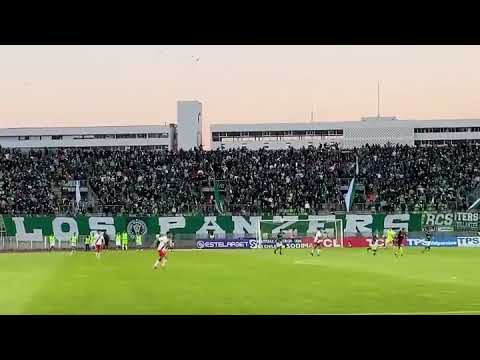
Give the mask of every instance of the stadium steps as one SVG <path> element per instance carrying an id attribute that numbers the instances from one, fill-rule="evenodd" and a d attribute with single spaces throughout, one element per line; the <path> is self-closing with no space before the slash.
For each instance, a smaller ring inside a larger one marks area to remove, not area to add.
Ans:
<path id="1" fill-rule="evenodd" d="M 88 192 L 88 202 L 93 203 L 94 206 L 99 203 L 99 201 L 98 196 L 91 186 L 89 181 L 87 181 L 86 184 L 87 184 Z"/>
<path id="2" fill-rule="evenodd" d="M 473 203 L 475 201 L 480 198 L 480 184 L 478 184 L 475 190 L 472 191 L 467 197 L 467 199 L 469 203 Z"/>
<path id="3" fill-rule="evenodd" d="M 222 194 L 221 196 L 221 191 L 225 189 L 225 182 L 223 181 L 218 180 L 214 180 L 214 194 L 215 204 L 217 211 L 222 215 L 225 211 L 224 200 Z"/>
<path id="4" fill-rule="evenodd" d="M 4 216 L 0 214 L 0 239 L 4 237 L 5 235 L 6 237 L 6 228 L 5 223 L 3 217 Z"/>
<path id="5" fill-rule="evenodd" d="M 50 188 L 55 197 L 56 202 L 60 207 L 64 206 L 62 204 L 62 194 L 61 187 L 57 186 L 56 186 L 52 183 Z"/>

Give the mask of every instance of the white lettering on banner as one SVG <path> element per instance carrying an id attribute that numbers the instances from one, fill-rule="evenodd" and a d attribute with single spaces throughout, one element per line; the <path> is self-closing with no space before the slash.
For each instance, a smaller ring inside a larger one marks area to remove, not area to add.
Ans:
<path id="1" fill-rule="evenodd" d="M 365 215 L 347 214 L 346 219 L 345 234 L 356 234 L 359 232 L 362 234 L 371 234 L 372 231 L 371 228 L 368 228 L 367 225 L 373 225 L 373 215 Z"/>
<path id="2" fill-rule="evenodd" d="M 336 219 L 335 215 L 320 215 L 318 216 L 309 216 L 308 218 L 309 222 L 308 233 L 313 234 L 315 234 L 319 229 L 321 230 L 325 229 L 325 223 L 328 222 L 334 222 Z M 331 228 L 327 228 L 327 234 L 332 237 L 335 233 L 335 229 Z"/>
<path id="3" fill-rule="evenodd" d="M 248 241 L 227 241 L 229 242 L 221 241 L 197 241 L 196 246 L 197 244 L 197 248 L 201 249 L 208 248 L 244 248 L 248 249 L 249 247 L 250 242 Z M 256 247 L 256 243 L 253 245 Z"/>
<path id="4" fill-rule="evenodd" d="M 111 239 L 114 239 L 116 235 L 116 230 L 114 224 L 114 218 L 112 217 L 90 217 L 89 220 L 89 224 L 90 232 L 96 233 L 99 230 L 104 231 L 109 235 Z"/>
<path id="5" fill-rule="evenodd" d="M 407 238 L 408 246 L 420 246 L 425 244 L 425 240 L 423 239 L 413 239 Z"/>
<path id="6" fill-rule="evenodd" d="M 410 218 L 410 214 L 399 214 L 395 215 L 386 215 L 384 221 L 384 229 L 387 229 L 391 227 L 394 230 L 399 230 L 404 227 L 407 232 L 408 232 L 408 227 Z"/>
<path id="7" fill-rule="evenodd" d="M 294 248 L 298 249 L 303 248 L 308 248 L 309 246 L 308 244 L 300 243 L 293 243 L 289 244 L 286 244 L 286 248 Z M 268 246 L 273 248 L 275 246 Z"/>
<path id="8" fill-rule="evenodd" d="M 428 213 L 427 212 L 426 217 L 425 225 L 430 226 L 451 226 L 453 223 L 454 218 L 454 214 L 452 213 L 447 213 L 443 214 L 443 213 L 438 214 L 432 213 Z M 458 220 L 458 215 L 457 218 Z"/>
<path id="9" fill-rule="evenodd" d="M 450 214 L 446 214 L 445 219 L 445 224 L 443 225 L 447 226 L 451 226 L 453 223 L 454 218 L 454 214 L 452 213 L 448 213 Z"/>
<path id="10" fill-rule="evenodd" d="M 478 213 L 457 213 L 457 221 L 478 221 Z"/>
<path id="11" fill-rule="evenodd" d="M 426 220 L 425 225 L 430 226 L 431 226 L 435 225 L 435 214 L 431 214 L 429 213 L 427 214 L 426 215 Z"/>
<path id="12" fill-rule="evenodd" d="M 457 243 L 459 247 L 480 247 L 480 237 L 457 237 Z"/>
<path id="13" fill-rule="evenodd" d="M 282 230 L 296 223 L 298 219 L 298 216 L 274 216 L 273 219 L 273 223 L 283 223 L 283 224 L 276 227 L 272 230 L 272 234 L 276 234 L 280 232 Z"/>
<path id="14" fill-rule="evenodd" d="M 195 233 L 198 235 L 207 235 L 209 231 L 213 231 L 213 234 L 221 236 L 225 235 L 225 230 L 222 229 L 216 222 L 216 216 L 208 216 L 204 218 L 204 223 L 202 227 Z"/>
<path id="15" fill-rule="evenodd" d="M 286 248 L 307 248 L 311 247 L 311 244 L 307 243 L 303 243 L 300 239 L 295 239 L 297 240 L 289 241 L 287 240 L 284 244 Z M 252 239 L 250 242 L 250 248 L 275 248 L 276 241 L 272 239 L 268 239 L 270 240 L 263 240 L 261 244 L 257 244 L 255 240 L 252 246 Z"/>
<path id="16" fill-rule="evenodd" d="M 74 218 L 70 217 L 57 217 L 52 221 L 52 225 L 53 231 L 55 238 L 61 241 L 69 241 L 74 233 L 78 234 L 78 227 L 77 223 Z M 62 231 L 62 227 L 63 223 L 68 225 L 68 231 Z"/>
<path id="17" fill-rule="evenodd" d="M 435 247 L 456 247 L 457 245 L 457 241 L 439 240 L 432 240 L 430 244 Z M 409 239 L 411 238 L 407 239 L 408 245 L 409 246 L 425 246 L 428 244 L 427 243 L 426 239 Z"/>
<path id="18" fill-rule="evenodd" d="M 383 246 L 385 245 L 385 241 L 382 239 L 377 239 L 377 243 L 376 241 L 377 246 Z M 371 238 L 366 238 L 367 243 L 368 241 L 369 246 L 373 245 L 372 244 L 373 239 Z"/>
<path id="19" fill-rule="evenodd" d="M 470 230 L 474 230 L 478 228 L 479 224 L 478 225 L 479 215 L 478 213 L 456 213 L 456 224 L 457 228 L 461 228 Z"/>
<path id="20" fill-rule="evenodd" d="M 439 224 L 443 224 L 444 216 L 443 214 L 438 214 L 437 217 L 436 222 Z"/>
<path id="21" fill-rule="evenodd" d="M 249 218 L 250 222 L 245 218 L 242 216 L 232 216 L 232 221 L 234 225 L 234 234 L 257 234 L 258 224 L 261 219 L 261 216 L 252 216 Z"/>
<path id="22" fill-rule="evenodd" d="M 335 239 L 334 240 L 328 239 L 324 239 L 322 242 L 322 246 L 325 247 L 329 248 L 336 247 L 337 247 L 337 243 Z"/>
<path id="23" fill-rule="evenodd" d="M 15 225 L 16 229 L 16 237 L 18 241 L 39 241 L 39 242 L 43 241 L 43 234 L 42 229 L 33 229 L 33 233 L 27 233 L 25 227 L 24 222 L 24 218 L 22 217 L 13 217 L 12 219 Z"/>
<path id="24" fill-rule="evenodd" d="M 166 234 L 166 233 L 172 229 L 181 229 L 185 228 L 186 224 L 186 221 L 184 216 L 177 216 L 175 217 L 159 217 L 158 219 L 160 230 L 161 232 Z"/>

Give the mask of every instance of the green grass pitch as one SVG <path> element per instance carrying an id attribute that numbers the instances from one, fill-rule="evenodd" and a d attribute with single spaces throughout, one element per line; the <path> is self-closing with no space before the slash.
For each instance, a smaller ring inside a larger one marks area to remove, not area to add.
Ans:
<path id="1" fill-rule="evenodd" d="M 307 249 L 286 249 L 283 256 L 274 255 L 272 250 L 211 250 L 175 251 L 171 253 L 166 269 L 151 270 L 157 254 L 154 250 L 103 253 L 99 261 L 93 253 L 77 252 L 72 256 L 67 252 L 43 253 L 0 253 L 0 314 L 352 314 L 391 313 L 396 314 L 441 313 L 445 314 L 480 313 L 480 249 L 456 248 L 434 248 L 430 254 L 422 254 L 420 248 L 409 248 L 403 258 L 395 259 L 391 249 L 379 249 L 377 257 L 367 254 L 366 249 L 325 249 L 319 257 L 310 255 Z"/>

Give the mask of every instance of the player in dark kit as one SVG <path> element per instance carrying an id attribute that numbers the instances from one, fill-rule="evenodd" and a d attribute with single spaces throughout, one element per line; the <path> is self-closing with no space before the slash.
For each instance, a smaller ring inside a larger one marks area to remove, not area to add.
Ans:
<path id="1" fill-rule="evenodd" d="M 280 231 L 277 235 L 275 247 L 274 252 L 274 254 L 277 254 L 277 250 L 279 250 L 279 254 L 282 255 L 282 249 L 284 245 L 283 240 L 283 236 L 281 232 Z"/>
<path id="2" fill-rule="evenodd" d="M 110 240 L 109 236 L 106 231 L 103 232 L 104 242 L 104 248 L 105 250 L 108 249 L 109 245 L 109 240 Z"/>
<path id="3" fill-rule="evenodd" d="M 428 226 L 424 228 L 425 238 L 425 246 L 423 250 L 422 249 L 422 253 L 429 252 L 431 251 L 431 246 L 433 234 L 432 227 Z"/>
<path id="4" fill-rule="evenodd" d="M 398 257 L 399 255 L 402 256 L 404 255 L 404 251 L 403 249 L 405 245 L 407 235 L 405 229 L 402 228 L 398 233 L 396 239 L 396 244 L 395 256 Z"/>

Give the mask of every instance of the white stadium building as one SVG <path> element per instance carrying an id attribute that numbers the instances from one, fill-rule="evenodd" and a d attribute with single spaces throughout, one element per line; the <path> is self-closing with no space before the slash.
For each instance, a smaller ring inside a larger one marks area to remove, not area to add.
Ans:
<path id="1" fill-rule="evenodd" d="M 368 144 L 403 144 L 412 145 L 445 144 L 463 142 L 480 144 L 480 119 L 426 120 L 400 120 L 395 117 L 367 117 L 357 121 L 335 122 L 275 123 L 251 124 L 215 124 L 210 126 L 209 133 L 212 149 L 246 148 L 251 149 L 279 149 L 308 147 L 323 144 L 338 143 L 340 147 L 347 148 L 359 147 Z M 0 146 L 6 148 L 34 149 L 76 147 L 84 148 L 101 147 L 126 149 L 134 147 L 175 150 L 183 149 L 187 150 L 203 145 L 202 132 L 203 128 L 202 105 L 199 101 L 177 101 L 177 122 L 160 125 L 127 126 L 75 127 L 22 128 L 0 129 Z"/>
<path id="2" fill-rule="evenodd" d="M 5 147 L 23 148 L 27 149 L 32 148 L 101 147 L 110 147 L 121 148 L 139 146 L 147 148 L 170 149 L 175 148 L 176 130 L 176 126 L 173 124 L 163 126 L 159 125 L 145 126 L 115 126 L 93 127 L 26 128 L 8 129 L 0 129 L 0 146 Z"/>
<path id="3" fill-rule="evenodd" d="M 194 148 L 202 144 L 201 132 L 203 127 L 202 114 L 202 104 L 197 101 L 177 101 L 177 123 L 160 125 L 128 126 L 71 127 L 20 128 L 12 128 L 0 129 L 0 146 L 6 148 L 34 149 L 53 148 L 84 148 L 97 147 L 126 149 L 132 147 L 139 147 L 153 149 L 164 149 L 173 150 Z"/>
<path id="4" fill-rule="evenodd" d="M 312 146 L 316 147 L 321 144 L 338 143 L 340 147 L 347 148 L 359 147 L 368 144 L 403 144 L 412 145 L 443 144 L 465 142 L 480 144 L 480 119 L 438 120 L 400 120 L 395 117 L 366 117 L 359 121 L 337 122 L 278 123 L 250 124 L 218 124 L 210 126 L 211 146 L 212 150 L 222 148 L 227 149 L 244 147 L 250 149 L 284 149 L 289 147 L 298 148 Z"/>

